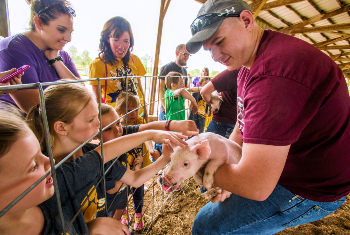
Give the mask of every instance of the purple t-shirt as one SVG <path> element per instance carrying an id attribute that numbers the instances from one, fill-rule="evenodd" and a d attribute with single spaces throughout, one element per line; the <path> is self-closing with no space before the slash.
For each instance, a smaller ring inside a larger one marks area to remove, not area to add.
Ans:
<path id="1" fill-rule="evenodd" d="M 219 112 L 213 115 L 213 120 L 223 123 L 227 124 L 236 125 L 237 115 L 236 105 L 237 95 L 237 78 L 239 70 L 231 71 L 225 70 L 213 78 L 211 81 L 217 91 L 221 93 L 223 101 L 220 107 Z"/>
<path id="2" fill-rule="evenodd" d="M 199 81 L 199 77 L 196 77 L 194 78 L 192 84 L 193 82 L 194 87 L 199 87 L 199 83 L 198 85 Z"/>
<path id="3" fill-rule="evenodd" d="M 265 30 L 258 49 L 255 61 L 250 69 L 243 67 L 240 71 L 238 76 L 237 103 L 238 121 L 244 143 L 250 143 L 280 146 L 291 145 L 285 166 L 278 183 L 292 192 L 310 200 L 325 202 L 334 201 L 348 194 L 350 190 L 350 129 L 349 125 L 350 115 L 350 100 L 345 80 L 341 70 L 328 56 L 310 44 L 289 35 L 269 30 Z"/>
<path id="4" fill-rule="evenodd" d="M 60 79 L 55 69 L 51 66 L 49 66 L 46 58 L 44 55 L 44 51 L 40 50 L 32 41 L 25 36 L 21 34 L 17 34 L 0 40 L 0 71 L 6 71 L 13 68 L 18 68 L 24 65 L 28 65 L 31 67 L 23 73 L 22 80 L 21 78 L 23 84 L 26 84 L 40 82 L 51 82 L 56 81 Z M 63 62 L 68 69 L 76 76 L 79 76 L 79 74 L 74 63 L 68 53 L 64 51 L 60 51 L 59 54 L 63 59 Z M 8 93 L 6 95 L 0 98 L 0 100 L 6 101 L 16 105 Z"/>

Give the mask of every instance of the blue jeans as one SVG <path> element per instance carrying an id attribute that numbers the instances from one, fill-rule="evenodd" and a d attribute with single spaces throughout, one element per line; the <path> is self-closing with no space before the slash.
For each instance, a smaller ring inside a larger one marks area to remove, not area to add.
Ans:
<path id="1" fill-rule="evenodd" d="M 210 202 L 203 207 L 196 216 L 193 225 L 192 234 L 265 234 L 273 234 L 288 228 L 318 220 L 332 213 L 339 208 L 345 202 L 346 196 L 334 202 L 318 202 L 305 199 L 292 193 L 281 186 L 277 185 L 272 194 L 264 201 L 256 201 L 244 198 L 233 194 L 223 202 L 218 202 L 216 205 Z"/>
<path id="2" fill-rule="evenodd" d="M 132 187 L 133 198 L 134 204 L 135 213 L 142 213 L 143 204 L 144 190 L 144 185 L 140 186 L 142 187 L 136 188 Z"/>
<path id="3" fill-rule="evenodd" d="M 211 120 L 211 121 L 208 126 L 206 132 L 212 132 L 216 134 L 220 135 L 226 138 L 229 138 L 235 126 L 235 125 L 228 124 Z"/>
<path id="4" fill-rule="evenodd" d="M 160 154 L 161 156 L 162 154 L 162 143 L 155 143 L 154 148 L 156 151 L 157 149 Z M 158 121 L 164 121 L 166 120 L 165 116 L 165 112 L 160 112 L 159 114 Z M 151 161 L 154 162 L 153 158 L 152 157 Z"/>
<path id="5" fill-rule="evenodd" d="M 198 114 L 194 114 L 193 115 L 192 110 L 189 115 L 188 121 L 189 120 L 193 120 L 196 124 L 197 128 L 199 129 L 199 133 L 203 133 L 204 132 L 205 122 L 206 118 L 204 117 L 203 117 L 197 113 Z"/>

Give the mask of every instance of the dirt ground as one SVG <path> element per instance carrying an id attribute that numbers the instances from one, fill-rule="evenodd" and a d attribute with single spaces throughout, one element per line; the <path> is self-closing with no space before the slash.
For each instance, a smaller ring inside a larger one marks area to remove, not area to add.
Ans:
<path id="1" fill-rule="evenodd" d="M 192 223 L 197 213 L 207 202 L 206 200 L 198 196 L 194 191 L 199 187 L 192 178 L 184 183 L 180 191 L 164 195 L 158 186 L 154 181 L 155 178 L 147 182 L 145 185 L 149 188 L 145 195 L 143 211 L 145 224 L 143 230 L 139 231 L 133 231 L 137 234 L 150 234 L 154 235 L 173 234 L 191 234 Z M 321 220 L 303 225 L 287 229 L 278 233 L 278 235 L 305 234 L 350 234 L 350 196 L 348 196 L 346 201 L 342 207 L 334 213 Z M 129 213 L 133 218 L 133 204 L 132 199 L 129 202 Z M 130 227 L 133 228 L 133 220 Z"/>

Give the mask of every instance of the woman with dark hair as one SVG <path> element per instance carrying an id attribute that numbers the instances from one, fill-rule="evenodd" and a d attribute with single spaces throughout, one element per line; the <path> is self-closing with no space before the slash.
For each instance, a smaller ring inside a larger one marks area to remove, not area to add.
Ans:
<path id="1" fill-rule="evenodd" d="M 79 79 L 79 74 L 71 58 L 68 53 L 62 50 L 67 43 L 71 41 L 71 35 L 73 31 L 73 16 L 75 16 L 75 11 L 70 7 L 70 3 L 65 0 L 27 0 L 27 4 L 31 4 L 31 9 L 30 30 L 26 32 L 5 38 L 0 41 L 0 71 L 5 71 L 14 68 L 18 68 L 24 65 L 29 65 L 30 67 L 22 77 L 22 84 L 41 82 L 50 82 L 62 79 Z M 26 89 L 11 92 L 11 96 L 7 94 L 1 97 L 2 103 L 8 105 L 18 107 L 27 114 L 31 107 L 39 103 L 39 95 L 37 89 Z"/>
<path id="2" fill-rule="evenodd" d="M 89 78 L 121 77 L 142 76 L 146 74 L 146 71 L 140 59 L 135 55 L 131 53 L 134 45 L 134 39 L 130 23 L 125 19 L 121 17 L 113 17 L 106 22 L 101 33 L 100 43 L 99 47 L 100 51 L 99 56 L 89 65 Z M 101 93 L 103 101 L 115 108 L 115 102 L 120 93 L 127 90 L 139 96 L 141 105 L 143 105 L 143 101 L 144 95 L 141 83 L 141 78 L 138 77 L 136 82 L 133 78 L 128 79 L 128 89 L 126 86 L 126 79 L 113 79 L 101 81 Z M 91 81 L 92 89 L 98 98 L 98 81 Z M 145 120 L 147 120 L 147 114 L 145 111 Z"/>

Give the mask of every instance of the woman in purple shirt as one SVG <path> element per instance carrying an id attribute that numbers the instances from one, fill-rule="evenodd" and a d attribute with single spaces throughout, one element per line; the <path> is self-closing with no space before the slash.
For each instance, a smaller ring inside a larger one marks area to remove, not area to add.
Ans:
<path id="1" fill-rule="evenodd" d="M 30 30 L 26 32 L 5 38 L 0 41 L 0 71 L 5 71 L 14 68 L 18 68 L 24 65 L 29 65 L 30 67 L 22 77 L 22 84 L 42 82 L 52 82 L 61 79 L 79 79 L 79 75 L 77 69 L 68 53 L 62 50 L 67 43 L 71 41 L 71 35 L 73 31 L 73 16 L 75 16 L 75 12 L 70 6 L 69 2 L 64 0 L 26 0 L 31 6 L 31 11 Z M 14 105 L 27 113 L 31 107 L 39 103 L 39 95 L 38 91 L 35 87 L 34 89 L 25 89 L 16 91 L 1 97 L 0 100 L 5 101 L 5 104 Z"/>

